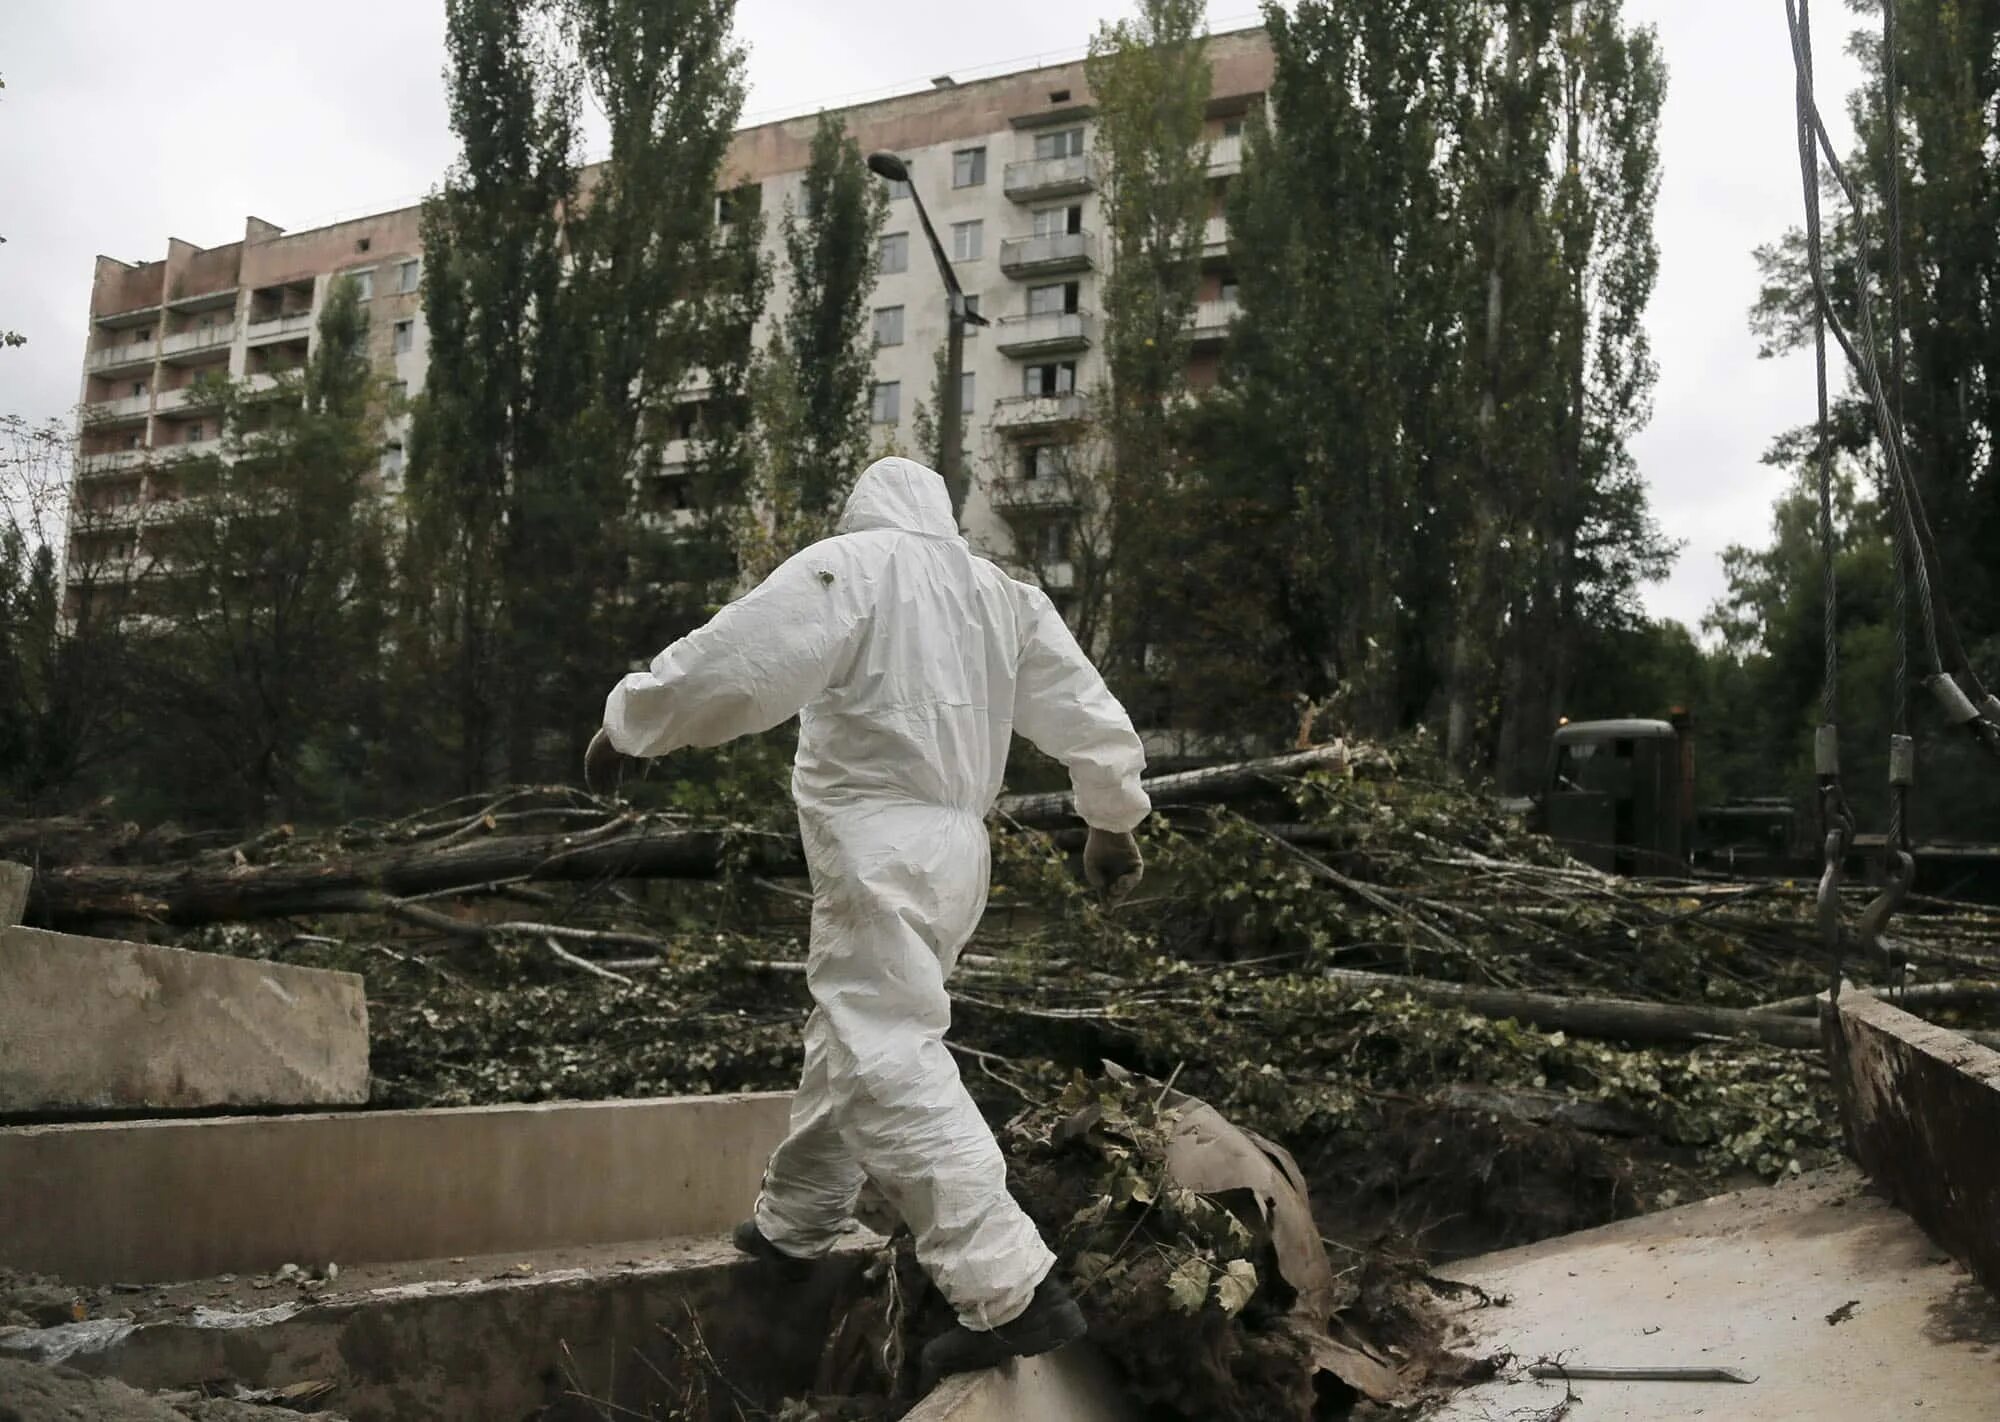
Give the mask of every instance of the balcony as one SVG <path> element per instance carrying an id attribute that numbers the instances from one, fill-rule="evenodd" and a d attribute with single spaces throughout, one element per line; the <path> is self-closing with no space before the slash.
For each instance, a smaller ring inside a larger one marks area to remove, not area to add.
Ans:
<path id="1" fill-rule="evenodd" d="M 1083 311 L 1037 313 L 1002 317 L 996 325 L 996 346 L 1003 354 L 1016 357 L 1029 357 L 1085 350 L 1090 344 L 1094 320 L 1091 313 Z"/>
<path id="2" fill-rule="evenodd" d="M 154 458 L 162 462 L 218 456 L 223 452 L 223 440 L 217 436 L 197 441 L 183 441 L 157 448 L 151 452 Z"/>
<path id="3" fill-rule="evenodd" d="M 1188 327 L 1195 345 L 1216 344 L 1226 337 L 1229 327 L 1240 316 L 1241 308 L 1239 302 L 1233 297 L 1200 301 L 1188 322 Z"/>
<path id="4" fill-rule="evenodd" d="M 1003 190 L 1006 197 L 1017 202 L 1032 202 L 1089 192 L 1097 187 L 1099 167 L 1095 155 L 1087 153 L 1062 157 L 1025 160 L 1007 164 L 1003 177 Z"/>
<path id="5" fill-rule="evenodd" d="M 220 401 L 222 390 L 221 383 L 202 378 L 180 387 L 158 392 L 156 411 L 163 415 L 181 411 L 205 410 L 215 407 Z"/>
<path id="6" fill-rule="evenodd" d="M 140 468 L 152 457 L 152 451 L 142 448 L 84 454 L 80 456 L 78 470 L 81 477 L 92 478 L 101 477 Z"/>
<path id="7" fill-rule="evenodd" d="M 999 264 L 1003 273 L 1012 276 L 1032 276 L 1090 269 L 1096 263 L 1096 242 L 1092 233 L 1079 232 L 1004 239 L 1000 245 Z"/>
<path id="8" fill-rule="evenodd" d="M 151 364 L 157 352 L 156 343 L 150 338 L 91 351 L 86 360 L 86 372 L 93 374 L 104 374 L 137 368 Z"/>
<path id="9" fill-rule="evenodd" d="M 1208 172 L 1211 177 L 1233 176 L 1241 171 L 1243 150 L 1243 141 L 1240 133 L 1216 138 L 1210 146 Z"/>
<path id="10" fill-rule="evenodd" d="M 239 388 L 246 399 L 267 399 L 281 397 L 296 390 L 296 368 L 280 372 L 263 372 L 246 375 L 239 384 Z"/>
<path id="11" fill-rule="evenodd" d="M 251 322 L 246 328 L 245 335 L 246 343 L 252 346 L 302 335 L 310 335 L 313 319 L 310 311 L 302 311 Z"/>
<path id="12" fill-rule="evenodd" d="M 1205 222 L 1202 240 L 1202 252 L 1204 260 L 1213 261 L 1225 258 L 1228 253 L 1228 226 L 1225 216 L 1211 216 Z"/>
<path id="13" fill-rule="evenodd" d="M 178 357 L 209 353 L 226 348 L 233 342 L 234 329 L 232 324 L 212 324 L 166 337 L 161 344 L 162 357 L 171 361 Z"/>
<path id="14" fill-rule="evenodd" d="M 151 392 L 143 392 L 134 395 L 92 402 L 86 406 L 85 421 L 95 423 L 118 422 L 144 418 L 151 410 L 152 398 Z"/>
<path id="15" fill-rule="evenodd" d="M 1045 474 L 1037 477 L 1011 476 L 995 479 L 989 486 L 989 501 L 996 511 L 1004 515 L 1041 513 L 1074 507 L 1077 501 L 1071 478 L 1057 474 Z"/>
<path id="16" fill-rule="evenodd" d="M 1048 395 L 1022 395 L 1003 398 L 995 403 L 995 424 L 1005 435 L 1028 435 L 1083 422 L 1088 416 L 1087 402 L 1083 394 L 1075 391 Z"/>

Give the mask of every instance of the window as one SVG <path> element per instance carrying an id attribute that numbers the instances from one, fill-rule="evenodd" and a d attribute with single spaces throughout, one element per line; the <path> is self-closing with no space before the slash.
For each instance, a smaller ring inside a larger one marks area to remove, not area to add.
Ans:
<path id="1" fill-rule="evenodd" d="M 739 218 L 752 215 L 756 210 L 761 198 L 761 187 L 754 183 L 746 183 L 734 189 L 717 193 L 714 210 L 716 225 L 728 225 Z"/>
<path id="2" fill-rule="evenodd" d="M 1065 206 L 1040 209 L 1033 213 L 1033 235 L 1038 238 L 1080 233 L 1082 229 L 1082 205 Z"/>
<path id="3" fill-rule="evenodd" d="M 1050 102 L 1058 104 L 1070 102 L 1072 92 L 1066 88 L 1052 91 L 1049 96 Z"/>
<path id="4" fill-rule="evenodd" d="M 1239 118 L 1226 119 L 1223 125 L 1222 134 L 1225 139 L 1240 138 L 1243 131 L 1243 120 Z"/>
<path id="5" fill-rule="evenodd" d="M 1061 448 L 1054 445 L 1039 445 L 1030 447 L 1023 452 L 1022 478 L 1026 481 L 1032 481 L 1055 478 L 1061 471 Z"/>
<path id="6" fill-rule="evenodd" d="M 1074 281 L 1031 287 L 1028 291 L 1028 315 L 1040 315 L 1068 312 L 1073 313 L 1079 309 L 1080 283 Z"/>
<path id="7" fill-rule="evenodd" d="M 1024 394 L 1030 397 L 1066 394 L 1074 391 L 1076 365 L 1074 361 L 1029 365 L 1024 368 Z"/>
<path id="8" fill-rule="evenodd" d="M 410 352 L 413 347 L 413 320 L 395 322 L 392 331 L 392 350 L 394 354 L 402 354 Z"/>
<path id="9" fill-rule="evenodd" d="M 373 269 L 348 273 L 355 283 L 357 290 L 357 299 L 364 302 L 372 300 L 373 292 Z"/>
<path id="10" fill-rule="evenodd" d="M 137 450 L 144 448 L 144 435 L 140 431 L 128 434 L 126 448 L 130 450 Z"/>
<path id="11" fill-rule="evenodd" d="M 983 146 L 955 151 L 953 155 L 953 188 L 960 188 L 984 184 L 986 175 L 986 150 Z"/>
<path id="12" fill-rule="evenodd" d="M 362 237 L 356 240 L 356 251 L 359 253 L 366 253 L 371 250 L 372 242 L 372 238 L 368 237 Z"/>
<path id="13" fill-rule="evenodd" d="M 1239 299 L 1239 286 L 1236 280 L 1232 278 L 1226 278 L 1219 284 L 1219 300 L 1226 304 L 1236 304 Z"/>
<path id="14" fill-rule="evenodd" d="M 976 316 L 980 314 L 980 296 L 976 293 L 963 294 L 964 310 L 968 316 Z M 971 335 L 974 328 L 969 328 L 967 334 Z"/>
<path id="15" fill-rule="evenodd" d="M 392 404 L 400 405 L 408 401 L 408 382 L 404 380 L 393 380 L 389 386 L 389 393 Z"/>
<path id="16" fill-rule="evenodd" d="M 967 261 L 980 259 L 983 254 L 983 220 L 972 220 L 952 223 L 952 255 L 954 261 Z"/>
<path id="17" fill-rule="evenodd" d="M 890 201 L 909 198 L 912 192 L 911 185 L 908 180 L 888 180 L 888 194 Z"/>
<path id="18" fill-rule="evenodd" d="M 904 339 L 904 309 L 901 305 L 875 309 L 873 314 L 872 333 L 874 345 L 878 347 L 901 345 Z"/>
<path id="19" fill-rule="evenodd" d="M 1038 551 L 1042 560 L 1046 562 L 1061 562 L 1069 560 L 1071 545 L 1071 530 L 1068 522 L 1052 522 L 1042 526 L 1037 539 Z"/>
<path id="20" fill-rule="evenodd" d="M 878 382 L 872 386 L 871 419 L 876 424 L 897 424 L 900 418 L 900 382 Z"/>
<path id="21" fill-rule="evenodd" d="M 390 442 L 385 446 L 380 459 L 380 475 L 386 479 L 395 479 L 401 475 L 405 466 L 405 457 L 404 446 L 399 442 Z"/>
<path id="22" fill-rule="evenodd" d="M 901 273 L 908 269 L 909 239 L 906 231 L 883 235 L 878 241 L 878 273 L 883 274 Z"/>
<path id="23" fill-rule="evenodd" d="M 420 272 L 421 264 L 419 260 L 409 260 L 400 264 L 398 270 L 398 293 L 410 293 L 418 291 L 420 283 Z"/>
<path id="24" fill-rule="evenodd" d="M 1084 148 L 1084 131 L 1081 126 L 1036 135 L 1034 141 L 1034 156 L 1037 160 L 1058 159 L 1082 155 Z"/>
<path id="25" fill-rule="evenodd" d="M 133 381 L 130 387 L 130 396 L 136 398 L 145 395 L 146 391 L 146 386 L 144 382 L 138 381 Z"/>
<path id="26" fill-rule="evenodd" d="M 184 442 L 190 444 L 202 442 L 205 432 L 205 425 L 200 422 L 191 422 L 186 427 Z"/>
<path id="27" fill-rule="evenodd" d="M 960 379 L 960 410 L 969 416 L 976 408 L 975 372 L 962 372 Z"/>

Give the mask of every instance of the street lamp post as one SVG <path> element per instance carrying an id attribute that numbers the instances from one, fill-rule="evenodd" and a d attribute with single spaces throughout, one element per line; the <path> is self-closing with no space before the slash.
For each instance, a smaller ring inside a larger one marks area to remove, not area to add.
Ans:
<path id="1" fill-rule="evenodd" d="M 987 325 L 986 317 L 967 309 L 965 296 L 921 199 L 911 182 L 908 164 L 896 154 L 876 151 L 867 157 L 867 167 L 886 180 L 909 185 L 910 195 L 942 278 L 948 297 L 946 373 L 939 414 L 941 475 L 946 483 L 955 517 L 962 513 L 969 486 L 962 456 L 963 436 L 962 380 L 964 335 L 967 324 Z"/>

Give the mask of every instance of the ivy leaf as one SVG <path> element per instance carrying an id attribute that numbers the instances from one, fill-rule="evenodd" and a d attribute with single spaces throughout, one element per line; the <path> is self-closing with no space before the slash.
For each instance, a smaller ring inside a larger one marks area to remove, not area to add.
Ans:
<path id="1" fill-rule="evenodd" d="M 1237 1259 L 1230 1262 L 1224 1272 L 1215 1279 L 1214 1290 L 1216 1300 L 1226 1316 L 1233 1317 L 1243 1309 L 1255 1294 L 1258 1286 L 1258 1278 L 1255 1267 L 1247 1260 Z"/>
<path id="2" fill-rule="evenodd" d="M 1167 1285 L 1170 1303 L 1178 1311 L 1191 1315 L 1200 1311 L 1208 1293 L 1210 1266 L 1199 1257 L 1191 1256 L 1182 1261 L 1169 1277 Z"/>

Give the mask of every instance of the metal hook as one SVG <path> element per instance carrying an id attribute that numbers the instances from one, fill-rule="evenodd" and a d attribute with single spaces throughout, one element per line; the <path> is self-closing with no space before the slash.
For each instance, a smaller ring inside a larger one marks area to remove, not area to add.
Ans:
<path id="1" fill-rule="evenodd" d="M 1834 998 L 1838 998 L 1841 974 L 1840 961 L 1841 930 L 1840 919 L 1840 887 L 1843 880 L 1847 832 L 1844 826 L 1838 825 L 1827 833 L 1824 845 L 1823 868 L 1816 899 L 1817 917 L 1821 942 L 1832 965 L 1830 992 Z"/>
<path id="2" fill-rule="evenodd" d="M 1888 966 L 1899 969 L 1905 964 L 1906 956 L 1901 948 L 1893 946 L 1884 935 L 1889 922 L 1904 901 L 1914 881 L 1915 867 L 1913 855 L 1899 849 L 1892 849 L 1884 856 L 1887 873 L 1884 887 L 1863 911 L 1857 923 L 1856 936 L 1864 948 L 1881 953 Z"/>

